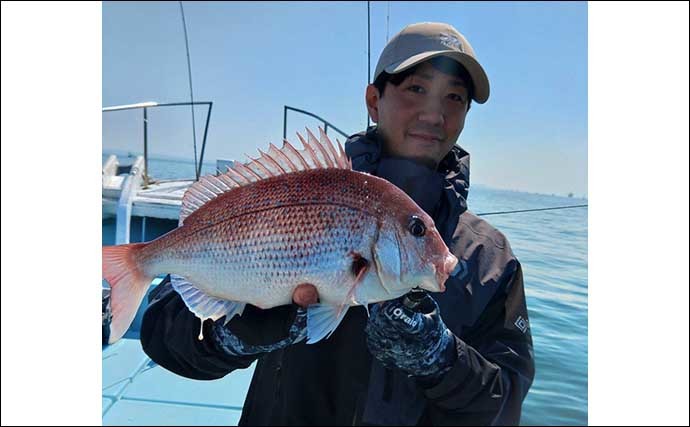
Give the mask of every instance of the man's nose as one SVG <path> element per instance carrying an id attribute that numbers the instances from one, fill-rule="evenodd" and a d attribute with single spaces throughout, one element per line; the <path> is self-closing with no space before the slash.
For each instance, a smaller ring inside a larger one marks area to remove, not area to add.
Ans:
<path id="1" fill-rule="evenodd" d="M 427 102 L 423 107 L 418 116 L 418 120 L 423 123 L 435 126 L 442 126 L 444 123 L 444 115 L 442 106 L 438 103 L 432 102 Z"/>

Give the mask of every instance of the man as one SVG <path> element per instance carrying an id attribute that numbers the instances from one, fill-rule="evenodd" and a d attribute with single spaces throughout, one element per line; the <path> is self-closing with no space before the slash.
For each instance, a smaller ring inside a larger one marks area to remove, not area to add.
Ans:
<path id="1" fill-rule="evenodd" d="M 144 316 L 141 339 L 145 352 L 166 369 L 194 379 L 215 379 L 258 361 L 239 424 L 256 425 L 345 425 L 498 425 L 519 423 L 522 402 L 534 377 L 532 347 L 520 265 L 502 234 L 467 210 L 466 201 L 469 184 L 469 154 L 454 144 L 462 131 L 471 100 L 484 104 L 490 94 L 488 80 L 468 41 L 449 24 L 425 23 L 408 26 L 388 43 L 377 64 L 374 83 L 366 88 L 366 106 L 376 126 L 348 139 L 345 147 L 355 169 L 385 178 L 409 194 L 433 219 L 447 246 L 459 259 L 457 272 L 446 281 L 446 292 L 403 298 L 371 305 L 369 316 L 363 307 L 353 307 L 330 338 L 312 345 L 304 344 L 305 311 L 296 304 L 263 310 L 248 306 L 243 315 L 222 326 L 222 322 L 205 322 L 203 341 L 197 339 L 199 322 L 169 285 L 161 286 Z"/>

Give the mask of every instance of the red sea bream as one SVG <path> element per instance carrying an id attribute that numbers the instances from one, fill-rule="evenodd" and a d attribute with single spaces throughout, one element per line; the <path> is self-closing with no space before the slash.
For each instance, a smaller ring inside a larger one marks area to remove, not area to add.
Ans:
<path id="1" fill-rule="evenodd" d="M 118 340 L 129 327 L 152 279 L 156 276 L 170 273 L 185 278 L 172 283 L 190 309 L 202 320 L 217 320 L 224 316 L 226 321 L 241 313 L 246 303 L 265 309 L 291 303 L 293 292 L 299 285 L 312 284 L 318 291 L 319 303 L 308 307 L 307 337 L 310 344 L 332 333 L 350 306 L 367 304 L 396 298 L 417 287 L 436 292 L 444 291 L 444 282 L 457 263 L 435 228 L 433 220 L 402 191 L 384 179 L 352 170 L 351 163 L 338 143 L 337 148 L 322 131 L 319 140 L 309 130 L 307 141 L 300 136 L 304 149 L 299 151 L 286 141 L 280 150 L 271 144 L 269 151 L 245 164 L 237 162 L 226 173 L 204 177 L 190 187 L 183 198 L 178 228 L 150 242 L 103 247 L 103 276 L 111 285 L 112 320 L 110 342 Z"/>

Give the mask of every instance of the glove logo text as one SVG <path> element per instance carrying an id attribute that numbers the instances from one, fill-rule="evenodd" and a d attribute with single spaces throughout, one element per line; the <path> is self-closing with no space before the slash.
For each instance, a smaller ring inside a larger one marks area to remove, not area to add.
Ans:
<path id="1" fill-rule="evenodd" d="M 397 319 L 401 320 L 406 324 L 412 327 L 416 327 L 418 323 L 418 321 L 414 320 L 405 314 L 404 311 L 400 308 L 396 308 L 393 312 L 393 316 Z"/>

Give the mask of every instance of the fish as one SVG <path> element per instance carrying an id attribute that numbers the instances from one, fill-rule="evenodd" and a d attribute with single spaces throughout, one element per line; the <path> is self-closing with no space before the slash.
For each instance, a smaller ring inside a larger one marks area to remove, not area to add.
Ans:
<path id="1" fill-rule="evenodd" d="M 339 141 L 336 146 L 320 127 L 320 139 L 306 128 L 307 138 L 296 133 L 304 149 L 298 150 L 286 139 L 280 149 L 271 143 L 267 151 L 245 162 L 235 162 L 226 172 L 201 177 L 183 195 L 178 227 L 156 239 L 146 242 L 102 247 L 102 274 L 111 287 L 112 314 L 110 344 L 120 339 L 130 326 L 151 282 L 156 276 L 172 274 L 172 287 L 180 294 L 186 305 L 201 321 L 225 319 L 225 324 L 236 315 L 241 315 L 247 303 L 265 309 L 292 303 L 293 291 L 302 285 L 313 285 L 318 292 L 319 301 L 307 307 L 307 343 L 312 344 L 330 336 L 344 317 L 349 308 L 397 298 L 418 287 L 435 293 L 445 291 L 445 283 L 458 261 L 445 244 L 431 218 L 408 195 L 385 179 L 354 170 Z"/>

